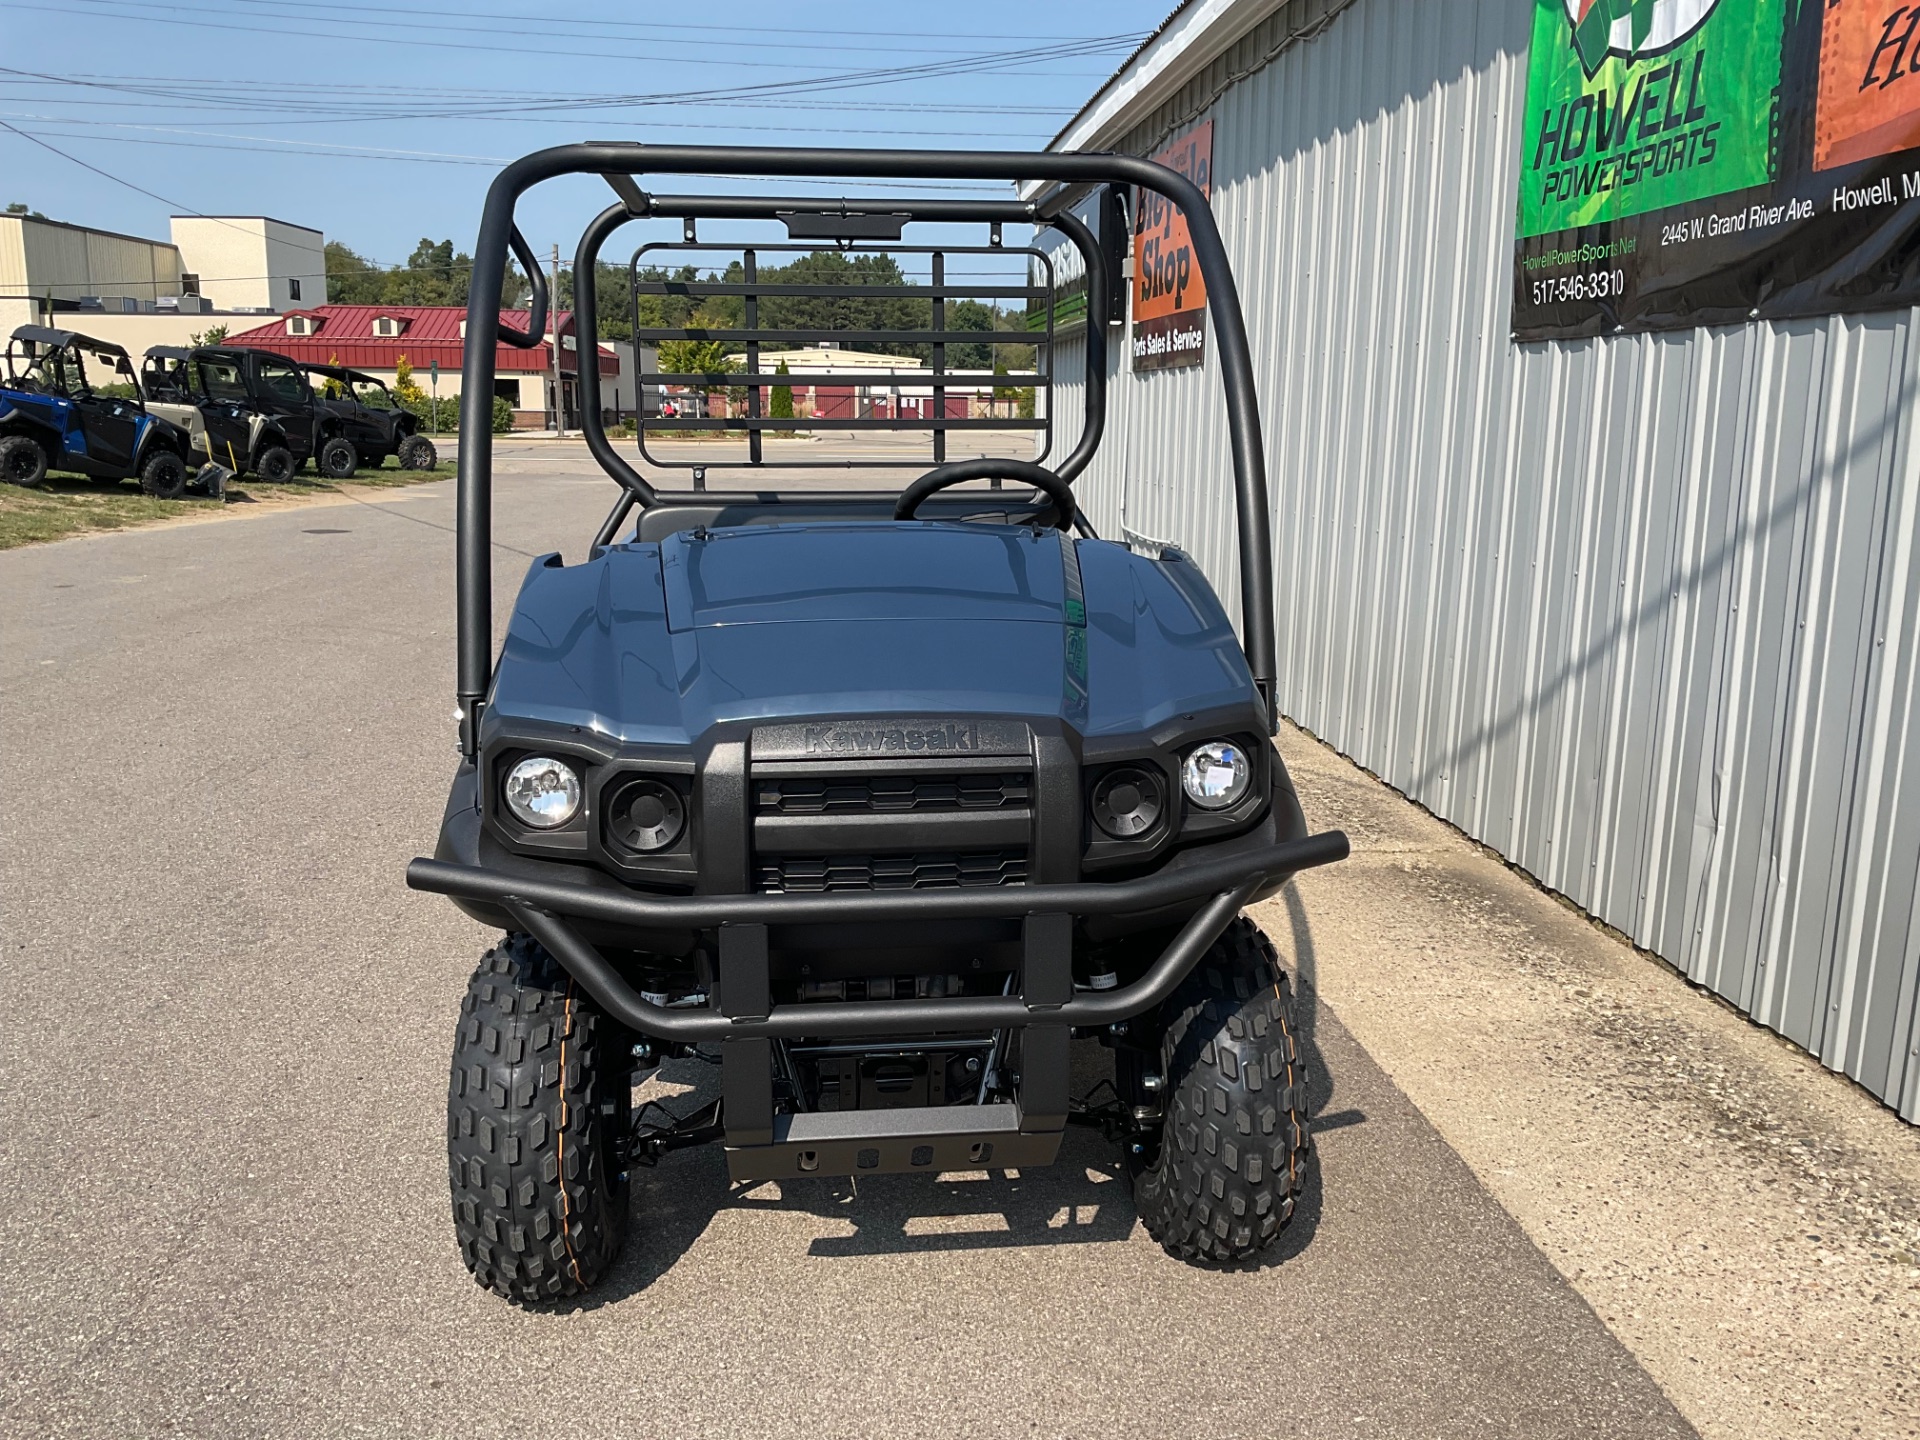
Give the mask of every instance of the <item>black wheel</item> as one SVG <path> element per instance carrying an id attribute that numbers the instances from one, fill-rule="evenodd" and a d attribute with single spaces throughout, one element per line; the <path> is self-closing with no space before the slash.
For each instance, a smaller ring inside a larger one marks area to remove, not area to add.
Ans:
<path id="1" fill-rule="evenodd" d="M 283 483 L 292 479 L 295 472 L 295 465 L 291 452 L 283 446 L 271 446 L 261 452 L 256 462 L 255 473 L 260 480 L 271 483 Z"/>
<path id="2" fill-rule="evenodd" d="M 337 480 L 351 479 L 358 465 L 358 458 L 353 444 L 343 437 L 336 436 L 324 441 L 319 451 L 316 462 L 318 470 L 327 478 Z"/>
<path id="3" fill-rule="evenodd" d="M 188 477 L 187 469 L 179 454 L 169 450 L 160 450 L 151 455 L 143 464 L 140 471 L 140 488 L 149 495 L 163 499 L 177 499 L 185 493 Z"/>
<path id="4" fill-rule="evenodd" d="M 437 463 L 437 449 L 430 438 L 414 434 L 403 441 L 398 452 L 399 463 L 403 469 L 421 471 L 433 469 Z"/>
<path id="5" fill-rule="evenodd" d="M 0 480 L 24 487 L 38 486 L 44 479 L 47 471 L 47 455 L 35 439 L 22 435 L 0 436 Z"/>
<path id="6" fill-rule="evenodd" d="M 590 1288 L 616 1260 L 625 1237 L 629 1191 L 620 1153 L 630 1106 L 630 1041 L 536 942 L 517 934 L 487 953 L 470 982 L 454 1046 L 449 1094 L 449 1168 L 455 1229 L 466 1265 L 479 1284 L 513 1301 L 547 1301 L 575 1296 Z"/>
<path id="7" fill-rule="evenodd" d="M 1290 983 L 1264 933 L 1245 918 L 1236 918 L 1162 1009 L 1165 1028 L 1159 1056 L 1166 1118 L 1159 1142 L 1130 1157 L 1136 1206 L 1148 1232 L 1174 1257 L 1203 1265 L 1250 1260 L 1272 1243 L 1293 1215 L 1309 1156 L 1307 1076 L 1300 1055 Z"/>

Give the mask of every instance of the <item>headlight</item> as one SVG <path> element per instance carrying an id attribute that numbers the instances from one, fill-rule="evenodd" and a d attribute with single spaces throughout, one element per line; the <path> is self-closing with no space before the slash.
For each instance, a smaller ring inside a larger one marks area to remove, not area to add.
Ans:
<path id="1" fill-rule="evenodd" d="M 606 809 L 608 832 L 621 844 L 638 852 L 654 852 L 671 846 L 684 829 L 685 809 L 679 794 L 669 786 L 653 779 L 638 779 L 621 788 Z"/>
<path id="2" fill-rule="evenodd" d="M 1128 767 L 1109 771 L 1094 784 L 1091 796 L 1092 815 L 1098 828 L 1113 839 L 1130 839 L 1145 834 L 1158 822 L 1164 807 L 1162 783 L 1144 770 Z"/>
<path id="3" fill-rule="evenodd" d="M 506 804 L 514 818 L 532 828 L 546 830 L 565 825 L 579 812 L 582 792 L 580 781 L 573 769 L 561 761 L 547 757 L 529 757 L 518 762 L 508 774 L 504 789 Z"/>
<path id="4" fill-rule="evenodd" d="M 1231 741 L 1217 740 L 1204 743 L 1189 753 L 1181 767 L 1182 788 L 1191 801 L 1203 809 L 1218 810 L 1231 806 L 1246 794 L 1252 779 L 1252 765 L 1244 749 Z"/>

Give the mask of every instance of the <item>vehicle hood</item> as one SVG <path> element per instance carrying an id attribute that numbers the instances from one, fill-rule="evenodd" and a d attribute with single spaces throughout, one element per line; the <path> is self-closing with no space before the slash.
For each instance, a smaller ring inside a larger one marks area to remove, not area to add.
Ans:
<path id="1" fill-rule="evenodd" d="M 938 523 L 817 523 L 690 531 L 654 544 L 617 545 L 574 567 L 545 556 L 531 568 L 512 617 L 490 708 L 492 720 L 572 724 L 627 743 L 688 744 L 717 723 L 828 716 L 985 715 L 1057 718 L 1087 734 L 1146 730 L 1179 712 L 1246 701 L 1254 689 L 1233 630 L 1191 561 L 1140 557 L 1119 546 L 1021 527 Z"/>

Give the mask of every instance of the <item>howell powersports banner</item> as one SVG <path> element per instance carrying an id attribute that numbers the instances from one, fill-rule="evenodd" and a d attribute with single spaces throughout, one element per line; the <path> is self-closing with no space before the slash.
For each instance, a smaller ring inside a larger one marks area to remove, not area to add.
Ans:
<path id="1" fill-rule="evenodd" d="M 1135 372 L 1203 364 L 1205 351 L 1207 294 L 1193 250 L 1185 215 L 1162 195 L 1136 187 L 1132 295 L 1132 361 Z M 1152 159 L 1186 177 L 1210 199 L 1211 119 L 1186 132 Z"/>
<path id="2" fill-rule="evenodd" d="M 1535 0 L 1518 212 L 1513 333 L 1524 341 L 1907 306 L 1920 302 L 1920 0 Z"/>

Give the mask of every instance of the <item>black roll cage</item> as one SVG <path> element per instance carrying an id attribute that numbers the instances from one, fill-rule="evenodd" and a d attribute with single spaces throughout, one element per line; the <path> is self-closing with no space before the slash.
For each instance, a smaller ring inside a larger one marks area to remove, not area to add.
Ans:
<path id="1" fill-rule="evenodd" d="M 390 387 L 376 375 L 348 367 L 329 364 L 295 361 L 297 367 L 310 375 L 318 375 L 339 383 L 364 383 L 376 386 L 391 396 Z"/>
<path id="2" fill-rule="evenodd" d="M 71 351 L 81 389 L 79 394 L 62 394 L 58 397 L 73 400 L 89 400 L 98 393 L 86 375 L 85 356 L 90 354 L 97 360 L 115 362 L 113 374 L 124 375 L 132 382 L 135 393 L 131 401 L 144 413 L 144 397 L 129 353 L 121 346 L 74 332 L 22 324 L 10 336 L 4 354 L 7 381 L 19 380 L 21 368 L 30 368 L 61 352 Z"/>
<path id="3" fill-rule="evenodd" d="M 491 467 L 495 348 L 488 338 L 525 350 L 542 343 L 552 298 L 538 259 L 513 220 L 518 197 L 538 183 L 569 174 L 600 174 L 619 198 L 584 231 L 575 256 L 575 276 L 593 277 L 603 243 L 624 223 L 644 218 L 761 218 L 787 220 L 790 235 L 820 238 L 830 231 L 882 234 L 896 219 L 1029 224 L 1059 228 L 1079 247 L 1089 267 L 1085 428 L 1073 451 L 1054 469 L 1070 482 L 1091 462 L 1105 425 L 1110 265 L 1100 243 L 1068 207 L 1096 187 L 1132 185 L 1157 193 L 1182 210 L 1207 292 L 1225 397 L 1236 495 L 1243 651 L 1272 718 L 1276 668 L 1269 510 L 1262 438 L 1248 338 L 1227 253 L 1206 197 L 1190 180 L 1163 166 L 1129 155 L 776 147 L 655 146 L 631 142 L 586 142 L 543 149 L 507 165 L 489 187 L 474 255 L 463 363 L 457 472 L 457 695 L 462 753 L 477 755 L 481 714 L 493 670 Z M 871 492 L 663 492 L 614 452 L 600 419 L 595 284 L 575 284 L 580 422 L 590 453 L 624 491 L 594 543 L 606 544 L 633 509 L 727 503 L 871 504 Z M 960 180 L 1049 183 L 1053 189 L 1035 200 L 824 199 L 652 195 L 639 188 L 638 176 L 672 174 L 920 181 Z M 533 287 L 528 322 L 522 331 L 500 320 L 501 285 L 510 251 Z M 793 216 L 815 222 L 796 231 Z"/>

